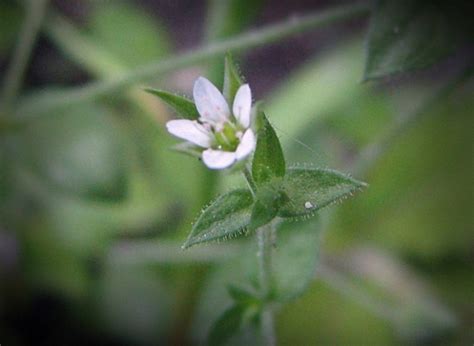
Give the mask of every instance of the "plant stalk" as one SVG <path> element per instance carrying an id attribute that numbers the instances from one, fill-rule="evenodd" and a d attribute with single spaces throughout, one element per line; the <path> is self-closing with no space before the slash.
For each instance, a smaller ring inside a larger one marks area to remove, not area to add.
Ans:
<path id="1" fill-rule="evenodd" d="M 159 62 L 146 65 L 114 78 L 108 80 L 95 82 L 85 86 L 59 92 L 42 97 L 38 96 L 33 99 L 26 99 L 16 111 L 25 118 L 42 114 L 47 114 L 58 108 L 66 107 L 119 91 L 133 84 L 154 78 L 162 74 L 181 68 L 202 62 L 211 58 L 220 56 L 229 51 L 242 51 L 281 40 L 295 34 L 315 28 L 363 15 L 368 13 L 368 4 L 350 4 L 314 14 L 293 18 L 267 27 L 252 31 L 193 50 L 188 53 L 163 59 Z"/>
<path id="2" fill-rule="evenodd" d="M 274 238 L 274 228 L 273 223 L 271 223 L 262 227 L 257 230 L 258 251 L 259 269 L 259 279 L 262 299 L 264 303 L 261 314 L 261 331 L 263 340 L 265 345 L 270 346 L 276 345 L 276 337 L 274 325 L 274 320 L 273 307 L 271 301 L 273 283 L 272 272 L 272 255 Z"/>
<path id="3" fill-rule="evenodd" d="M 21 87 L 23 78 L 34 46 L 37 39 L 40 27 L 43 20 L 45 11 L 49 0 L 29 0 L 26 9 L 26 14 L 23 25 L 21 29 L 17 43 L 10 61 L 10 65 L 6 73 L 1 92 L 0 99 L 0 104 L 6 113 L 9 111 L 16 99 L 19 91 Z"/>
<path id="4" fill-rule="evenodd" d="M 256 191 L 256 187 L 254 182 L 250 171 L 246 165 L 243 169 L 243 173 L 246 180 L 248 186 L 253 196 L 255 197 Z"/>

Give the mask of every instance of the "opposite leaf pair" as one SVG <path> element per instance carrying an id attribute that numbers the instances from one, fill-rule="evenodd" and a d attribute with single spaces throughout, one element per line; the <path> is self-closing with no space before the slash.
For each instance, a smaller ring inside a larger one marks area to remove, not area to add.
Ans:
<path id="1" fill-rule="evenodd" d="M 238 189 L 220 196 L 204 210 L 194 225 L 190 235 L 185 243 L 184 248 L 200 243 L 235 237 L 247 231 L 252 231 L 270 222 L 277 217 L 286 218 L 300 218 L 313 216 L 317 210 L 351 195 L 355 191 L 367 185 L 338 172 L 326 169 L 304 168 L 290 168 L 286 169 L 282 152 L 277 136 L 262 113 L 264 125 L 257 133 L 257 143 L 252 165 L 252 175 L 250 184 L 254 190 Z"/>
<path id="2" fill-rule="evenodd" d="M 248 157 L 254 151 L 251 173 L 243 167 L 250 189 L 238 189 L 220 196 L 204 210 L 194 225 L 190 235 L 182 247 L 186 248 L 195 244 L 234 237 L 247 231 L 254 230 L 270 222 L 277 217 L 292 218 L 311 216 L 322 207 L 346 197 L 356 190 L 362 188 L 365 184 L 332 170 L 322 169 L 286 168 L 283 152 L 277 135 L 263 112 L 251 107 L 251 94 L 248 85 L 244 85 L 231 59 L 227 55 L 225 67 L 223 96 L 209 81 L 201 77 L 196 81 L 193 93 L 196 104 L 185 98 L 158 90 L 148 89 L 147 91 L 159 97 L 170 105 L 185 119 L 168 121 L 167 127 L 172 134 L 189 142 L 182 150 L 199 155 L 208 167 L 214 169 L 227 168 Z M 233 104 L 232 115 L 227 104 Z"/>

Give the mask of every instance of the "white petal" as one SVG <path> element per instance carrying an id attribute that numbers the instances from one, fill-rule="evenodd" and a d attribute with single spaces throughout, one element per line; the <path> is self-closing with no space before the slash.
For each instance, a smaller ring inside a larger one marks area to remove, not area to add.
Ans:
<path id="1" fill-rule="evenodd" d="M 227 102 L 222 94 L 210 81 L 202 77 L 200 77 L 194 82 L 193 95 L 196 107 L 203 120 L 212 123 L 220 123 L 224 122 L 229 118 L 230 112 Z"/>
<path id="2" fill-rule="evenodd" d="M 238 146 L 235 153 L 237 158 L 235 159 L 240 160 L 247 156 L 255 149 L 256 143 L 255 137 L 253 131 L 249 128 L 244 134 L 239 145 Z"/>
<path id="3" fill-rule="evenodd" d="M 240 123 L 240 124 L 246 128 L 250 127 L 251 102 L 252 104 L 251 92 L 250 88 L 247 84 L 243 84 L 238 90 L 235 97 L 233 105 L 233 113 L 236 118 Z"/>
<path id="4" fill-rule="evenodd" d="M 202 153 L 202 157 L 203 161 L 209 168 L 214 169 L 222 169 L 226 168 L 230 166 L 235 162 L 236 158 L 235 152 L 230 152 L 218 150 L 208 149 Z"/>
<path id="5" fill-rule="evenodd" d="M 188 141 L 199 146 L 206 148 L 211 146 L 212 139 L 211 134 L 204 126 L 195 121 L 184 119 L 178 120 L 171 120 L 166 123 L 167 130 L 172 134 L 177 137 Z"/>

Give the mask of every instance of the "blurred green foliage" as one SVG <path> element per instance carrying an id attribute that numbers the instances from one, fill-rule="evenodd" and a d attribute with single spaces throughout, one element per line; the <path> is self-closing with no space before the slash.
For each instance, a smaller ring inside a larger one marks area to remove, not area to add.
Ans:
<path id="1" fill-rule="evenodd" d="M 199 162 L 168 150 L 175 142 L 165 133 L 162 122 L 171 116 L 163 104 L 147 103 L 133 90 L 42 117 L 10 132 L 0 132 L 0 336 L 13 344 L 28 343 L 36 334 L 20 333 L 17 325 L 28 326 L 38 300 L 47 295 L 66 307 L 61 311 L 48 306 L 41 328 L 47 344 L 68 341 L 83 333 L 94 343 L 112 340 L 138 344 L 167 341 L 178 344 L 190 340 L 202 342 L 219 315 L 235 303 L 228 293 L 229 284 L 254 293 L 256 282 L 256 251 L 253 237 L 235 240 L 235 249 L 218 252 L 219 244 L 207 246 L 203 262 L 198 252 L 181 253 L 180 247 L 198 211 L 217 194 L 244 184 L 240 176 L 215 178 Z M 472 112 L 472 83 L 448 98 L 440 100 L 435 109 L 399 137 L 394 146 L 361 176 L 371 184 L 366 192 L 314 220 L 284 224 L 279 231 L 275 265 L 278 270 L 278 297 L 291 303 L 278 310 L 277 327 L 280 344 L 396 344 L 410 342 L 432 342 L 440 344 L 461 344 L 473 341 L 472 218 Z M 361 152 L 393 124 L 405 118 L 446 76 L 433 73 L 426 84 L 417 76 L 387 84 L 360 83 L 365 63 L 361 37 L 356 36 L 311 56 L 270 90 L 264 109 L 280 140 L 290 165 L 302 163 L 339 168 L 354 167 Z M 80 56 L 48 36 L 57 51 L 68 52 L 67 59 L 99 80 L 172 54 L 173 43 L 159 13 L 151 13 L 131 2 L 92 2 L 84 25 L 76 32 L 114 58 L 110 64 L 121 69 L 101 70 L 103 64 L 85 63 L 87 52 Z M 211 1 L 209 9 L 206 39 L 209 43 L 239 33 L 258 16 L 261 3 Z M 8 1 L 0 3 L 0 56 L 6 60 L 16 38 L 22 13 L 19 7 Z M 313 272 L 319 258 L 337 258 L 344 282 Z M 357 247 L 379 249 L 378 255 L 365 262 L 351 256 Z M 208 74 L 217 82 L 223 61 L 209 64 Z M 251 325 L 233 343 L 257 337 Z M 394 313 L 382 316 L 374 306 L 393 307 Z M 155 87 L 165 87 L 174 77 L 152 81 Z M 373 298 L 374 304 L 365 302 L 358 290 Z M 388 258 L 397 258 L 397 265 L 385 265 Z M 35 60 L 31 69 L 42 69 L 42 64 Z"/>
<path id="2" fill-rule="evenodd" d="M 92 14 L 88 19 L 88 23 L 87 27 L 92 37 L 105 50 L 122 61 L 126 67 L 131 68 L 153 61 L 170 53 L 171 45 L 171 41 L 167 31 L 157 18 L 128 2 L 116 1 L 118 2 L 94 2 Z M 117 28 L 120 28 L 120 35 L 117 34 Z"/>

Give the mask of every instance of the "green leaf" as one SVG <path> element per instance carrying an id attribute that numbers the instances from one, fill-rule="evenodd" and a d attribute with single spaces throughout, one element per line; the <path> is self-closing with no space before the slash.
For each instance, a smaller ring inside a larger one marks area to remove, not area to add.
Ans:
<path id="1" fill-rule="evenodd" d="M 251 209 L 253 202 L 252 195 L 250 191 L 243 189 L 239 189 L 220 196 L 209 206 L 204 210 L 194 225 L 192 230 L 188 238 L 182 248 L 187 248 L 193 245 L 236 236 L 244 232 L 250 223 Z"/>
<path id="2" fill-rule="evenodd" d="M 260 186 L 269 182 L 275 178 L 282 178 L 285 174 L 285 162 L 282 149 L 278 138 L 273 128 L 263 112 L 259 114 L 261 125 L 257 134 L 257 142 L 252 165 L 252 175 L 257 186 Z"/>
<path id="3" fill-rule="evenodd" d="M 281 206 L 288 202 L 288 197 L 284 192 L 280 190 L 280 184 L 267 184 L 258 189 L 256 197 L 256 200 L 252 209 L 251 219 L 249 228 L 254 230 L 270 222 L 276 217 Z"/>
<path id="4" fill-rule="evenodd" d="M 235 285 L 230 285 L 227 290 L 232 299 L 237 303 L 241 305 L 258 305 L 261 303 L 260 299 L 250 292 L 240 287 L 234 286 Z"/>
<path id="5" fill-rule="evenodd" d="M 179 115 L 184 118 L 194 120 L 199 118 L 199 114 L 194 103 L 190 100 L 184 97 L 164 91 L 156 89 L 150 88 L 146 88 L 145 91 L 160 98 L 163 101 L 173 108 L 177 113 Z"/>
<path id="6" fill-rule="evenodd" d="M 22 22 L 22 14 L 21 7 L 16 5 L 14 2 L 7 2 L 5 1 L 0 4 L 0 52 L 3 56 L 12 47 L 15 42 L 17 38 L 18 31 Z"/>
<path id="7" fill-rule="evenodd" d="M 264 0 L 228 0 L 224 1 L 218 0 L 211 0 L 209 4 L 209 11 L 207 21 L 206 35 L 209 42 L 215 42 L 227 37 L 232 36 L 240 32 L 253 21 L 258 14 L 264 3 Z"/>
<path id="8" fill-rule="evenodd" d="M 213 325 L 210 331 L 208 341 L 209 345 L 222 345 L 226 343 L 231 337 L 239 331 L 242 325 L 244 314 L 246 310 L 244 306 L 239 305 L 235 305 L 224 312 Z"/>
<path id="9" fill-rule="evenodd" d="M 84 104 L 63 112 L 56 113 L 46 119 L 31 121 L 18 138 L 15 148 L 18 157 L 43 181 L 55 189 L 65 193 L 92 199 L 115 200 L 125 198 L 129 174 L 127 161 L 126 138 L 125 134 L 117 124 L 109 109 L 93 104 Z"/>
<path id="10" fill-rule="evenodd" d="M 319 254 L 321 229 L 318 217 L 312 219 L 299 222 L 285 221 L 277 226 L 277 239 L 275 253 L 273 260 L 273 264 L 274 294 L 276 299 L 280 301 L 287 301 L 295 298 L 302 294 L 313 279 Z"/>
<path id="11" fill-rule="evenodd" d="M 243 81 L 239 73 L 238 69 L 233 60 L 231 55 L 228 53 L 225 58 L 224 79 L 223 94 L 229 104 L 232 105 L 236 94 L 239 88 L 243 83 Z"/>
<path id="12" fill-rule="evenodd" d="M 283 183 L 283 189 L 289 198 L 289 202 L 282 206 L 279 212 L 279 216 L 284 217 L 294 217 L 312 215 L 318 210 L 330 204 L 338 201 L 351 195 L 356 191 L 366 187 L 365 183 L 356 180 L 336 171 L 327 169 L 315 169 L 293 168 L 288 170 Z"/>
<path id="13" fill-rule="evenodd" d="M 400 1 L 378 0 L 375 5 L 368 33 L 367 46 L 367 54 L 364 78 L 369 79 L 377 78 L 392 74 L 425 67 L 430 65 L 454 50 L 464 39 L 470 25 L 463 16 L 463 9 L 458 5 L 465 5 L 458 1 L 455 6 L 451 2 L 427 1 L 418 1 L 404 0 Z"/>
<path id="14" fill-rule="evenodd" d="M 89 18 L 88 28 L 91 34 L 104 49 L 115 56 L 128 67 L 135 67 L 153 61 L 167 55 L 171 50 L 171 40 L 165 26 L 160 21 L 159 17 L 137 6 L 132 2 L 116 1 L 98 1 L 93 3 L 93 9 Z"/>
<path id="15" fill-rule="evenodd" d="M 202 148 L 196 146 L 188 142 L 182 142 L 171 147 L 172 150 L 188 155 L 195 158 L 200 158 L 202 154 Z"/>

